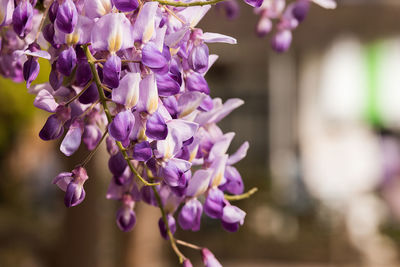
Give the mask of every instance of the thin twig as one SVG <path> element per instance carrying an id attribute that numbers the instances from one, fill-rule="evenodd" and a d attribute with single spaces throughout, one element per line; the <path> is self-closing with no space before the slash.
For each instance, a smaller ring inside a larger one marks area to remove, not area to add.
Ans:
<path id="1" fill-rule="evenodd" d="M 202 250 L 203 248 L 194 244 L 184 241 L 177 239 L 176 238 L 176 243 L 180 245 L 181 245 L 197 250 Z"/>
<path id="2" fill-rule="evenodd" d="M 225 193 L 225 199 L 231 201 L 235 201 L 244 199 L 248 198 L 252 195 L 258 191 L 258 188 L 254 187 L 247 192 L 239 195 L 226 195 Z"/>

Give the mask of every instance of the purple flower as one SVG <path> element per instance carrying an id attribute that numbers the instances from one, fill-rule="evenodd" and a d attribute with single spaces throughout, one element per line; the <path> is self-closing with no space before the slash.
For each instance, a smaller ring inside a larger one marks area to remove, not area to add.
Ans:
<path id="1" fill-rule="evenodd" d="M 160 232 L 161 235 L 164 239 L 169 240 L 168 234 L 167 233 L 167 229 L 165 224 L 163 220 L 163 218 L 160 218 L 158 223 Z M 176 223 L 174 218 L 171 214 L 167 214 L 166 216 L 170 231 L 172 234 L 173 235 L 176 231 Z"/>
<path id="2" fill-rule="evenodd" d="M 0 27 L 3 26 L 10 24 L 12 21 L 12 17 L 14 9 L 14 0 L 1 0 L 0 3 Z"/>
<path id="3" fill-rule="evenodd" d="M 223 209 L 223 214 L 221 219 L 222 225 L 224 229 L 231 232 L 235 232 L 239 229 L 239 225 L 243 225 L 244 221 L 244 216 L 245 218 L 246 213 L 237 207 L 235 206 L 230 205 L 226 205 Z"/>
<path id="4" fill-rule="evenodd" d="M 244 187 L 242 179 L 240 174 L 235 167 L 230 166 L 226 166 L 225 172 L 224 174 L 226 181 L 224 184 L 219 187 L 221 190 L 235 195 L 242 194 L 244 190 Z"/>
<path id="5" fill-rule="evenodd" d="M 165 122 L 163 117 L 157 112 L 154 113 L 148 117 L 146 124 L 146 136 L 155 140 L 162 140 L 166 139 L 168 132 L 167 124 Z"/>
<path id="6" fill-rule="evenodd" d="M 294 7 L 292 11 L 294 17 L 300 22 L 302 22 L 306 17 L 310 7 L 310 1 L 308 0 L 301 0 L 296 2 Z"/>
<path id="7" fill-rule="evenodd" d="M 83 136 L 82 137 L 83 141 L 87 147 L 88 150 L 92 150 L 96 147 L 100 140 L 102 136 L 102 134 L 99 128 L 95 125 L 86 125 L 84 128 Z"/>
<path id="8" fill-rule="evenodd" d="M 92 79 L 92 73 L 90 67 L 90 66 L 86 60 L 80 60 L 77 65 L 75 81 L 76 85 L 83 87 L 84 86 Z"/>
<path id="9" fill-rule="evenodd" d="M 77 62 L 76 52 L 73 48 L 73 47 L 69 47 L 61 52 L 57 60 L 57 70 L 62 74 L 65 76 L 70 76 Z"/>
<path id="10" fill-rule="evenodd" d="M 71 33 L 73 32 L 78 20 L 78 13 L 75 5 L 73 1 L 71 0 L 64 0 L 62 4 L 58 6 L 56 18 L 55 23 L 59 30 L 66 34 Z"/>
<path id="11" fill-rule="evenodd" d="M 199 73 L 204 73 L 208 70 L 209 50 L 207 45 L 203 43 L 201 44 L 193 47 L 189 55 L 188 62 L 192 70 Z"/>
<path id="12" fill-rule="evenodd" d="M 61 144 L 60 149 L 60 151 L 66 155 L 67 156 L 71 156 L 78 149 L 80 145 L 83 132 L 84 123 L 80 119 L 76 119 L 71 125 Z"/>
<path id="13" fill-rule="evenodd" d="M 20 1 L 19 5 L 15 8 L 13 13 L 12 20 L 13 28 L 16 34 L 20 36 L 22 38 L 24 38 L 26 34 L 30 31 L 32 27 L 33 9 L 32 4 L 28 1 Z"/>
<path id="14" fill-rule="evenodd" d="M 148 161 L 152 156 L 152 150 L 150 146 L 149 142 L 145 141 L 141 141 L 143 142 L 137 143 L 134 147 L 133 153 L 133 157 L 135 160 L 142 161 Z"/>
<path id="15" fill-rule="evenodd" d="M 116 220 L 118 226 L 122 231 L 126 232 L 131 230 L 134 226 L 136 222 L 136 216 L 134 210 L 133 212 L 134 202 L 130 194 L 124 194 L 122 198 L 122 202 L 123 204 L 121 208 L 117 211 Z"/>
<path id="16" fill-rule="evenodd" d="M 204 211 L 206 215 L 212 218 L 219 219 L 221 218 L 223 214 L 224 202 L 224 195 L 222 191 L 217 188 L 213 188 L 209 190 L 208 194 L 204 203 Z"/>
<path id="17" fill-rule="evenodd" d="M 200 221 L 203 209 L 202 204 L 195 198 L 194 198 L 185 203 L 185 204 L 182 208 L 179 214 L 178 221 L 180 226 L 185 230 L 189 230 L 196 231 L 200 230 Z"/>
<path id="18" fill-rule="evenodd" d="M 173 187 L 185 185 L 187 181 L 185 175 L 184 177 L 184 173 L 188 171 L 191 167 L 191 163 L 187 161 L 175 158 L 173 158 L 168 161 L 165 165 L 165 166 L 162 170 L 162 175 L 164 179 L 164 180 L 169 186 Z"/>
<path id="19" fill-rule="evenodd" d="M 32 82 L 36 79 L 38 75 L 40 70 L 40 66 L 38 62 L 38 57 L 28 56 L 28 58 L 25 62 L 23 66 L 23 76 L 26 82 L 27 89 L 28 88 L 29 88 Z"/>
<path id="20" fill-rule="evenodd" d="M 112 0 L 85 0 L 84 2 L 84 6 L 85 14 L 87 17 L 92 18 L 92 19 L 101 17 L 111 12 L 112 8 Z"/>
<path id="21" fill-rule="evenodd" d="M 256 7 L 260 7 L 262 4 L 264 0 L 244 0 L 245 2 L 246 3 L 250 5 L 251 6 Z"/>
<path id="22" fill-rule="evenodd" d="M 108 164 L 109 169 L 113 175 L 117 177 L 121 176 L 124 172 L 127 166 L 127 164 L 121 152 L 118 152 L 118 153 L 110 157 Z"/>
<path id="23" fill-rule="evenodd" d="M 166 74 L 168 71 L 168 64 L 167 60 L 164 56 L 156 46 L 156 45 L 150 42 L 145 45 L 142 50 L 142 63 L 146 66 L 153 70 L 155 73 L 160 74 Z"/>
<path id="24" fill-rule="evenodd" d="M 185 259 L 183 262 L 183 265 L 181 266 L 186 267 L 193 267 L 193 266 L 190 260 L 189 259 Z"/>
<path id="25" fill-rule="evenodd" d="M 112 88 L 115 88 L 119 86 L 120 75 L 121 69 L 121 59 L 117 55 L 113 54 L 107 59 L 103 67 L 103 80 L 104 84 Z"/>
<path id="26" fill-rule="evenodd" d="M 133 73 L 129 72 L 123 77 L 119 83 L 119 86 L 112 91 L 112 100 L 116 103 L 123 105 L 127 108 L 130 108 L 135 107 L 139 100 L 139 85 L 141 80 L 140 73 Z"/>
<path id="27" fill-rule="evenodd" d="M 210 92 L 207 82 L 202 75 L 196 72 L 194 72 L 192 73 L 186 77 L 186 87 L 188 91 L 196 91 L 201 92 L 207 94 L 211 93 Z"/>
<path id="28" fill-rule="evenodd" d="M 94 81 L 78 99 L 80 103 L 85 104 L 89 104 L 93 103 L 99 99 L 99 96 L 97 87 Z"/>
<path id="29" fill-rule="evenodd" d="M 71 173 L 61 173 L 53 180 L 53 184 L 57 184 L 61 190 L 66 192 L 64 200 L 65 206 L 70 207 L 75 206 L 81 203 L 85 197 L 85 191 L 83 185 L 88 178 L 87 172 L 84 168 L 79 166 L 74 169 Z"/>
<path id="30" fill-rule="evenodd" d="M 126 111 L 121 112 L 116 115 L 113 120 L 108 127 L 110 135 L 116 140 L 121 142 L 125 142 L 130 139 L 129 138 L 131 132 L 133 128 L 135 122 L 135 118 L 130 110 L 126 110 Z"/>
<path id="31" fill-rule="evenodd" d="M 292 39 L 292 32 L 289 30 L 281 30 L 283 31 L 278 31 L 273 37 L 271 40 L 271 45 L 274 50 L 279 53 L 281 53 L 286 51 L 289 49 Z"/>
<path id="32" fill-rule="evenodd" d="M 219 262 L 215 257 L 211 251 L 206 248 L 203 248 L 201 251 L 203 263 L 204 263 L 205 267 L 222 267 L 222 266 Z"/>
<path id="33" fill-rule="evenodd" d="M 130 12 L 135 10 L 139 5 L 137 0 L 113 0 L 113 2 L 116 8 L 123 12 Z"/>
<path id="34" fill-rule="evenodd" d="M 96 50 L 107 50 L 110 52 L 115 52 L 129 48 L 133 47 L 134 43 L 132 36 L 132 30 L 130 21 L 126 17 L 123 13 L 111 13 L 101 17 L 95 24 L 92 30 L 91 34 L 91 38 L 92 48 Z"/>

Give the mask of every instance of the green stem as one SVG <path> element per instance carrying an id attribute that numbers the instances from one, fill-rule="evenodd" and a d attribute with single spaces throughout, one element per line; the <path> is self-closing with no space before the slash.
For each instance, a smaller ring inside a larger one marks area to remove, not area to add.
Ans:
<path id="1" fill-rule="evenodd" d="M 68 105 L 78 98 L 89 88 L 93 81 L 92 79 L 91 81 L 89 81 L 87 85 L 76 95 L 70 99 L 70 100 L 65 103 L 65 105 Z"/>
<path id="2" fill-rule="evenodd" d="M 252 195 L 258 191 L 258 188 L 254 187 L 247 192 L 240 195 L 226 195 L 224 196 L 226 200 L 233 201 L 240 200 L 248 198 Z"/>
<path id="3" fill-rule="evenodd" d="M 226 0 L 217 0 L 203 1 L 185 2 L 174 1 L 160 0 L 152 0 L 164 5 L 179 7 L 187 7 L 196 6 L 213 5 Z"/>
<path id="4" fill-rule="evenodd" d="M 109 109 L 107 103 L 107 99 L 104 93 L 103 89 L 95 64 L 96 60 L 92 55 L 89 49 L 88 45 L 83 45 L 83 48 L 85 52 L 85 54 L 88 60 L 92 74 L 98 90 L 100 102 L 102 105 L 108 121 L 108 123 L 112 123 L 112 117 Z M 150 183 L 145 180 L 137 171 L 134 167 L 132 163 L 129 159 L 129 157 L 125 149 L 119 141 L 115 141 L 119 149 L 127 163 L 131 171 L 147 186 L 154 186 L 159 184 L 161 183 Z"/>
<path id="5" fill-rule="evenodd" d="M 166 227 L 168 237 L 172 248 L 178 257 L 179 259 L 179 263 L 180 261 L 181 265 L 186 258 L 177 246 L 176 241 L 171 231 L 170 230 L 166 214 L 164 208 L 162 204 L 161 199 L 157 190 L 155 187 L 152 187 L 153 190 L 159 207 L 162 215 L 162 218 Z"/>
<path id="6" fill-rule="evenodd" d="M 98 143 L 94 149 L 90 153 L 87 157 L 82 164 L 82 167 L 85 167 L 86 165 L 90 160 L 96 152 L 107 135 L 108 131 L 108 129 L 106 129 L 106 130 Z"/>

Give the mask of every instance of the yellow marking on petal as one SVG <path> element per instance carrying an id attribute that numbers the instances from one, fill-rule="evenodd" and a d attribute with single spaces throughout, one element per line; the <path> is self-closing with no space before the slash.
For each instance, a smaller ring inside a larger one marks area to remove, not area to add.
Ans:
<path id="1" fill-rule="evenodd" d="M 173 56 L 177 54 L 180 49 L 180 47 L 176 48 L 170 48 L 170 50 L 171 56 Z"/>
<path id="2" fill-rule="evenodd" d="M 198 150 L 198 147 L 200 146 L 196 146 L 190 154 L 189 162 L 192 162 L 195 158 L 197 154 Z"/>
<path id="3" fill-rule="evenodd" d="M 222 171 L 219 171 L 213 180 L 213 181 L 212 185 L 215 186 L 219 186 L 222 180 L 223 176 L 223 175 Z"/>
<path id="4" fill-rule="evenodd" d="M 4 13 L 1 9 L 0 11 L 0 24 L 2 24 L 4 19 L 5 19 L 5 11 Z"/>
<path id="5" fill-rule="evenodd" d="M 122 43 L 122 37 L 119 31 L 117 29 L 110 37 L 109 41 L 108 42 L 109 46 L 108 50 L 111 52 L 116 52 L 120 50 Z"/>
<path id="6" fill-rule="evenodd" d="M 138 137 L 136 137 L 140 140 L 147 140 L 147 136 L 145 134 L 145 130 L 142 126 L 138 133 Z"/>
<path id="7" fill-rule="evenodd" d="M 70 34 L 67 34 L 65 40 L 66 38 L 66 42 L 69 46 L 77 44 L 80 38 L 80 34 L 78 32 L 74 32 Z"/>
<path id="8" fill-rule="evenodd" d="M 154 32 L 154 20 L 151 20 L 148 24 L 147 22 L 146 28 L 143 34 L 142 42 L 144 43 L 148 42 L 151 38 Z"/>
<path id="9" fill-rule="evenodd" d="M 148 104 L 147 109 L 148 113 L 152 114 L 153 113 L 157 110 L 158 106 L 158 98 L 154 96 L 152 96 L 149 101 Z"/>

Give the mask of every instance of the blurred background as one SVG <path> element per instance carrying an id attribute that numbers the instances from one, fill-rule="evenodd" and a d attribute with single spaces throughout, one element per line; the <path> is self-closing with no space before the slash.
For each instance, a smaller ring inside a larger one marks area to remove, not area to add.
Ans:
<path id="1" fill-rule="evenodd" d="M 199 26 L 206 31 L 223 33 L 238 38 L 238 45 L 210 45 L 210 51 L 221 56 L 207 76 L 213 97 L 219 96 L 225 100 L 232 97 L 242 98 L 247 102 L 221 122 L 223 130 L 236 132 L 232 152 L 246 140 L 250 142 L 248 156 L 237 165 L 247 190 L 255 186 L 260 189 L 252 198 L 235 203 L 247 213 L 244 226 L 235 234 L 225 232 L 217 221 L 203 217 L 201 232 L 177 231 L 177 237 L 209 248 L 225 266 L 317 267 L 322 266 L 400 266 L 400 45 L 400 0 L 339 0 L 337 10 L 329 11 L 313 6 L 307 18 L 294 33 L 294 42 L 289 52 L 279 55 L 271 51 L 268 38 L 259 40 L 254 33 L 257 18 L 249 7 L 242 4 L 239 18 L 232 21 L 226 20 L 220 10 L 213 9 Z M 118 203 L 104 199 L 109 178 L 105 148 L 95 156 L 88 168 L 90 178 L 85 185 L 87 197 L 81 205 L 68 209 L 63 205 L 63 192 L 50 182 L 61 171 L 69 171 L 89 153 L 82 148 L 70 158 L 65 158 L 58 150 L 60 143 L 40 141 L 38 134 L 48 115 L 33 107 L 33 96 L 27 94 L 25 86 L 0 79 L 0 266 L 40 267 L 45 266 L 105 267 L 112 266 L 177 266 L 176 258 L 168 244 L 160 238 L 157 225 L 160 214 L 156 208 L 139 204 L 136 208 L 137 224 L 131 233 L 121 233 L 114 222 Z M 185 254 L 193 260 L 194 266 L 202 266 L 199 252 L 183 248 Z M 38 82 L 45 82 L 50 67 L 41 61 L 41 72 Z"/>

